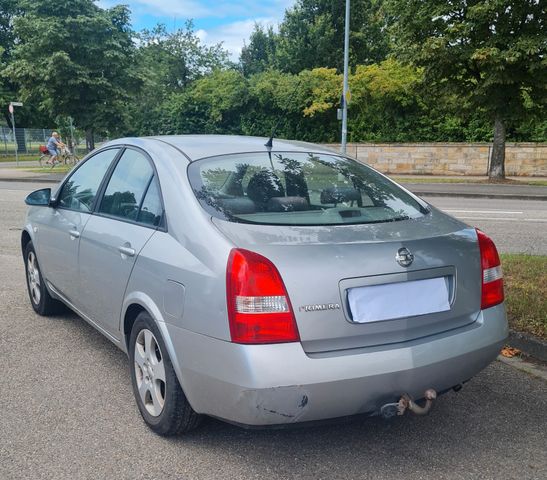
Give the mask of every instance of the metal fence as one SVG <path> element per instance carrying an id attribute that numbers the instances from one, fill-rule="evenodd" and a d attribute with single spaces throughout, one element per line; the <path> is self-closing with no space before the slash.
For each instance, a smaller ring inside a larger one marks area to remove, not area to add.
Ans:
<path id="1" fill-rule="evenodd" d="M 5 126 L 0 126 L 0 156 L 14 156 L 16 147 L 19 154 L 24 155 L 33 155 L 39 153 L 39 146 L 46 144 L 52 133 L 52 129 L 42 129 L 20 128 L 15 128 L 15 137 L 12 129 Z M 84 153 L 86 150 L 85 136 L 75 129 L 73 136 L 75 153 Z M 95 136 L 95 145 L 105 142 L 108 138 L 99 136 Z M 62 140 L 66 143 L 70 142 L 72 138 L 63 138 Z"/>

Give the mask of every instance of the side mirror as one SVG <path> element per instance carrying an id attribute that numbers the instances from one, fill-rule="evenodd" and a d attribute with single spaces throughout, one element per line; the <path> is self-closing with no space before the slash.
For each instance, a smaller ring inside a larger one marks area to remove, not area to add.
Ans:
<path id="1" fill-rule="evenodd" d="M 36 190 L 28 195 L 25 200 L 25 204 L 32 206 L 49 206 L 51 197 L 51 188 L 46 188 L 44 189 Z"/>

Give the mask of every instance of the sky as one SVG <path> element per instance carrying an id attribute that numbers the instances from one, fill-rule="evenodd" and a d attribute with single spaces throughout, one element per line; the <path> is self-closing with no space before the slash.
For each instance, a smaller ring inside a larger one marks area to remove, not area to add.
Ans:
<path id="1" fill-rule="evenodd" d="M 105 8 L 121 3 L 128 5 L 132 13 L 132 23 L 135 30 L 140 30 L 144 28 L 151 28 L 158 23 L 164 23 L 169 30 L 183 26 L 186 20 L 190 19 L 194 21 L 196 33 L 203 42 L 210 45 L 222 42 L 225 49 L 229 51 L 233 61 L 237 60 L 244 42 L 248 39 L 256 21 L 264 26 L 271 25 L 276 27 L 283 18 L 285 9 L 293 5 L 296 0 L 117 0 L 99 0 L 98 5 Z"/>

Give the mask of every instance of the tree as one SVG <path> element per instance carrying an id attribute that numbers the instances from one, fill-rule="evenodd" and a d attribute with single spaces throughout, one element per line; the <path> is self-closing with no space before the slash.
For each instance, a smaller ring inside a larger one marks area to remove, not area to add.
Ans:
<path id="1" fill-rule="evenodd" d="M 152 76 L 157 86 L 172 90 L 180 90 L 186 87 L 193 81 L 218 69 L 229 65 L 229 54 L 223 47 L 221 43 L 211 46 L 204 45 L 195 33 L 193 23 L 190 19 L 185 24 L 184 28 L 180 28 L 173 32 L 168 33 L 164 24 L 157 24 L 152 30 L 143 30 L 138 36 L 141 44 L 138 50 L 138 61 L 146 71 L 146 75 Z"/>
<path id="2" fill-rule="evenodd" d="M 73 117 L 77 125 L 85 129 L 88 149 L 94 148 L 93 133 L 99 127 L 115 131 L 125 124 L 126 106 L 127 100 L 138 86 L 130 70 L 134 49 L 129 22 L 129 11 L 124 5 L 105 10 L 101 9 L 91 0 L 20 0 L 20 7 L 24 14 L 13 19 L 14 31 L 18 41 L 13 50 L 11 63 L 7 66 L 5 74 L 19 82 L 21 99 L 37 101 L 36 107 L 46 112 L 53 118 L 60 115 Z"/>
<path id="3" fill-rule="evenodd" d="M 298 98 L 299 81 L 296 75 L 288 74 L 272 69 L 252 75 L 249 79 L 249 107 L 241 119 L 243 133 L 250 135 L 269 136 L 276 125 L 276 136 L 283 138 L 294 138 L 294 131 L 301 116 L 302 104 Z"/>
<path id="4" fill-rule="evenodd" d="M 15 79 L 4 73 L 12 60 L 14 49 L 18 41 L 14 29 L 14 20 L 17 16 L 21 15 L 22 11 L 19 0 L 2 0 L 0 3 L 0 110 L 8 126 L 12 128 L 11 116 L 8 112 L 8 105 L 10 101 L 16 101 L 20 100 L 19 91 L 19 85 Z M 34 120 L 40 126 L 46 125 L 46 118 L 43 116 L 32 111 L 32 106 L 25 104 L 22 108 L 18 107 L 15 114 L 17 127 L 30 126 Z M 20 132 L 15 137 L 17 144 L 18 151 L 22 153 L 26 151 L 25 137 Z"/>
<path id="5" fill-rule="evenodd" d="M 336 105 L 338 104 L 342 88 L 341 77 L 334 69 L 319 68 L 312 70 L 304 70 L 297 75 L 270 70 L 249 77 L 249 105 L 241 119 L 242 129 L 245 134 L 269 136 L 276 125 L 276 137 L 313 141 L 333 141 L 338 129 L 336 117 Z"/>
<path id="6" fill-rule="evenodd" d="M 211 74 L 195 81 L 191 86 L 181 93 L 175 93 L 169 97 L 164 104 L 168 119 L 165 123 L 168 133 L 189 133 L 194 134 L 199 133 L 234 134 L 241 133 L 240 119 L 246 108 L 248 93 L 247 81 L 240 72 L 233 70 L 217 70 Z"/>
<path id="7" fill-rule="evenodd" d="M 394 141 L 411 141 L 419 128 L 420 120 L 424 113 L 419 90 L 422 83 L 422 71 L 411 66 L 404 65 L 391 58 L 378 64 L 357 66 L 354 74 L 350 76 L 350 87 L 352 94 L 352 99 L 349 105 L 349 116 L 351 141 L 381 141 L 387 139 Z"/>
<path id="8" fill-rule="evenodd" d="M 312 69 L 318 67 L 335 68 L 340 72 L 343 68 L 343 54 L 345 19 L 345 2 L 338 0 L 298 0 L 295 6 L 285 12 L 285 17 L 279 28 L 276 57 L 277 64 L 283 71 L 297 73 L 304 69 Z M 386 36 L 384 32 L 385 23 L 381 7 L 384 0 L 352 0 L 351 5 L 350 38 L 350 65 L 374 63 L 385 59 L 389 51 Z"/>
<path id="9" fill-rule="evenodd" d="M 240 62 L 243 73 L 246 77 L 258 73 L 262 72 L 275 65 L 275 60 L 277 41 L 277 37 L 271 25 L 265 28 L 259 24 L 255 24 L 254 29 L 250 36 L 249 45 L 244 45 L 240 57 Z"/>
<path id="10" fill-rule="evenodd" d="M 162 124 L 164 120 L 164 104 L 172 95 L 184 92 L 192 83 L 216 70 L 224 68 L 231 65 L 228 58 L 228 52 L 219 44 L 208 46 L 204 45 L 194 31 L 193 23 L 189 20 L 184 27 L 173 32 L 167 32 L 165 25 L 159 24 L 151 30 L 144 30 L 138 35 L 139 45 L 136 55 L 134 70 L 135 75 L 140 79 L 142 86 L 138 94 L 133 97 L 130 105 L 131 119 L 130 132 L 138 134 L 156 134 L 162 131 L 169 131 L 169 127 Z"/>
<path id="11" fill-rule="evenodd" d="M 489 171 L 489 178 L 504 178 L 505 147 L 506 131 L 534 114 L 538 115 L 545 110 L 547 89 L 546 36 L 545 25 L 547 14 L 540 0 L 456 0 L 449 2 L 445 0 L 386 0 L 393 20 L 392 36 L 397 56 L 424 69 L 424 80 L 433 89 L 459 97 L 461 108 L 476 112 L 483 112 L 493 124 L 493 148 Z"/>
<path id="12" fill-rule="evenodd" d="M 13 18 L 20 13 L 17 0 L 3 0 L 0 4 L 0 71 L 5 69 L 10 62 L 12 52 L 15 45 L 15 35 L 13 29 Z M 11 120 L 9 117 L 7 109 L 8 102 L 14 99 L 16 94 L 16 87 L 10 79 L 4 75 L 0 75 L 0 107 L 7 123 L 11 126 Z"/>

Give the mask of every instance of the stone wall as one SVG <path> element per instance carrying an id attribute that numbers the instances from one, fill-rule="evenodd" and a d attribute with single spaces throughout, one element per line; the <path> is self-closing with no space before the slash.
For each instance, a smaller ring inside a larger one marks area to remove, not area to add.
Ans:
<path id="1" fill-rule="evenodd" d="M 347 145 L 347 153 L 385 173 L 396 174 L 453 175 L 487 175 L 489 160 L 491 153 L 492 145 L 487 143 L 445 143 L 379 144 L 352 143 Z M 547 143 L 506 143 L 506 176 L 547 176 Z M 339 150 L 339 145 L 328 145 L 331 147 Z"/>

